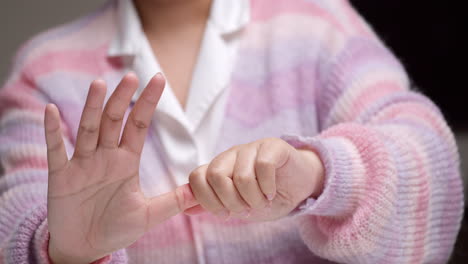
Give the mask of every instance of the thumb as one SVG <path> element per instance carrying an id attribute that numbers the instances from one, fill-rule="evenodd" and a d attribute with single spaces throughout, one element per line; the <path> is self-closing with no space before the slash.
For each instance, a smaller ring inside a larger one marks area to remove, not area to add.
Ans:
<path id="1" fill-rule="evenodd" d="M 185 184 L 176 188 L 174 191 L 157 196 L 150 199 L 149 204 L 149 221 L 150 227 L 161 223 L 169 218 L 178 214 L 192 207 L 199 205 L 195 198 L 189 184 Z"/>

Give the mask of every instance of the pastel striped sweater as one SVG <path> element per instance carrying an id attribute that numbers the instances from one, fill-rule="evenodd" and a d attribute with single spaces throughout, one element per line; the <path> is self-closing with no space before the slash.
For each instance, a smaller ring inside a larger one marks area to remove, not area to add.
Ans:
<path id="1" fill-rule="evenodd" d="M 152 230 L 129 247 L 116 252 L 104 259 L 103 263 L 331 263 L 445 263 L 449 258 L 459 229 L 464 207 L 457 148 L 452 134 L 438 108 L 423 95 L 409 90 L 410 83 L 402 65 L 345 0 L 251 0 L 251 21 L 243 32 L 235 69 L 231 77 L 228 100 L 220 138 L 216 139 L 218 154 L 232 146 L 266 137 L 281 137 L 296 147 L 305 145 L 317 150 L 325 166 L 326 178 L 325 189 L 317 200 L 309 199 L 299 206 L 294 213 L 278 221 L 257 223 L 238 220 L 224 221 L 207 214 L 191 217 L 179 215 Z M 6 263 L 48 263 L 47 249 L 48 237 L 46 212 L 47 178 L 46 151 L 43 130 L 43 112 L 46 103 L 53 102 L 61 109 L 67 149 L 72 152 L 78 124 L 89 83 L 97 77 L 104 78 L 112 89 L 126 71 L 121 58 L 107 58 L 108 45 L 116 32 L 115 1 L 111 1 L 93 14 L 35 37 L 19 51 L 9 79 L 0 93 L 0 158 L 4 172 L 0 179 L 0 260 Z M 154 195 L 174 189 L 175 185 L 164 165 L 164 157 L 157 134 L 152 126 L 145 144 L 140 171 L 142 186 Z"/>

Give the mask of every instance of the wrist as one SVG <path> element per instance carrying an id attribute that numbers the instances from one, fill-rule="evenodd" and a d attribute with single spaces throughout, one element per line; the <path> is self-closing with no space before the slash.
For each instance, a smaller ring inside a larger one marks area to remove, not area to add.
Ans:
<path id="1" fill-rule="evenodd" d="M 58 249 L 54 242 L 50 239 L 48 246 L 48 253 L 50 261 L 54 264 L 60 264 L 64 263 L 71 264 L 88 264 L 93 262 L 94 260 L 91 258 L 87 258 L 69 255 L 64 253 Z"/>
<path id="2" fill-rule="evenodd" d="M 325 171 L 324 166 L 318 155 L 312 150 L 308 149 L 297 149 L 300 154 L 303 158 L 307 168 L 305 171 L 306 174 L 311 186 L 308 191 L 308 196 L 304 199 L 311 198 L 317 199 L 322 193 L 324 188 Z"/>

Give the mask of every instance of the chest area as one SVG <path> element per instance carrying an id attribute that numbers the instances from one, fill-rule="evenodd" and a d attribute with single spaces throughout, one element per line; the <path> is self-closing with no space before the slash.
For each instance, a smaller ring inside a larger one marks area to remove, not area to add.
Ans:
<path id="1" fill-rule="evenodd" d="M 197 63 L 203 38 L 204 26 L 200 25 L 201 26 L 192 26 L 173 32 L 173 31 L 163 34 L 147 35 L 151 50 L 158 62 L 177 100 L 182 108 L 186 107 L 188 95 L 193 77 L 194 69 Z"/>

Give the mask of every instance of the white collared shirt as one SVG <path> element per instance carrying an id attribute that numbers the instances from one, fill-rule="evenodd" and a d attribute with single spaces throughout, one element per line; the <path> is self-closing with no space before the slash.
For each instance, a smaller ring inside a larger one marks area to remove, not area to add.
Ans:
<path id="1" fill-rule="evenodd" d="M 219 136 L 220 128 L 227 97 L 227 89 L 230 77 L 235 60 L 240 31 L 250 18 L 249 4 L 248 0 L 213 0 L 210 14 L 201 44 L 199 56 L 195 65 L 187 99 L 186 111 L 184 111 L 168 82 L 156 109 L 155 116 L 152 123 L 156 130 L 167 158 L 166 162 L 176 184 L 180 185 L 188 182 L 189 173 L 198 166 L 209 163 L 215 155 L 214 151 L 216 140 Z M 118 0 L 117 14 L 118 20 L 118 30 L 116 36 L 110 45 L 108 56 L 121 56 L 126 58 L 127 68 L 135 72 L 140 79 L 140 86 L 134 96 L 133 101 L 137 99 L 147 83 L 158 72 L 163 72 L 143 31 L 135 6 L 131 0 Z"/>

